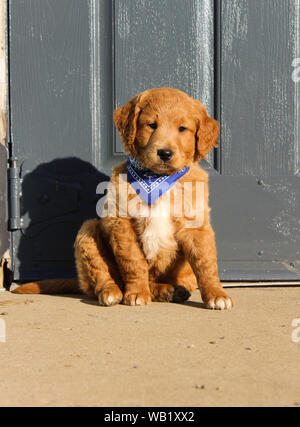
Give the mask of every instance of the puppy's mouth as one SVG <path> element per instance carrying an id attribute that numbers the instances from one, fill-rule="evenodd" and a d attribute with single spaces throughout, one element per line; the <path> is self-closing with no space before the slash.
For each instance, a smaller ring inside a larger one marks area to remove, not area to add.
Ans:
<path id="1" fill-rule="evenodd" d="M 153 165 L 151 169 L 156 173 L 166 175 L 170 175 L 178 171 L 177 170 L 177 169 L 173 167 L 170 163 L 170 161 L 166 161 L 166 162 L 161 161 L 159 164 L 155 165 Z"/>
<path id="2" fill-rule="evenodd" d="M 173 166 L 170 162 L 170 161 L 165 162 L 161 161 L 159 161 L 155 164 L 148 164 L 148 162 L 142 163 L 142 166 L 156 174 L 161 175 L 171 175 L 177 172 L 183 168 L 177 168 Z"/>

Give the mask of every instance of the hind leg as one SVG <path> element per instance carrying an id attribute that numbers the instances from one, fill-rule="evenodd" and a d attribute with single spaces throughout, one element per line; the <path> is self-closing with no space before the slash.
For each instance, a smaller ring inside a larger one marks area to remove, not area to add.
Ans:
<path id="1" fill-rule="evenodd" d="M 187 300 L 191 295 L 189 291 L 183 286 L 179 285 L 174 285 L 165 283 L 151 282 L 149 284 L 152 297 L 152 301 L 159 302 L 183 302 Z"/>
<path id="2" fill-rule="evenodd" d="M 154 280 L 149 283 L 153 301 L 166 302 L 183 302 L 187 300 L 195 290 L 197 285 L 195 276 L 189 264 L 185 259 L 184 256 L 179 256 L 164 275 L 160 276 L 158 283 Z"/>
<path id="3" fill-rule="evenodd" d="M 80 287 L 84 293 L 95 296 L 98 300 L 100 305 L 108 306 L 117 304 L 121 302 L 123 297 L 122 289 L 122 281 L 119 275 L 117 267 L 113 257 L 110 253 L 103 238 L 98 219 L 95 219 L 84 222 L 77 235 L 75 243 L 75 257 L 79 283 Z"/>

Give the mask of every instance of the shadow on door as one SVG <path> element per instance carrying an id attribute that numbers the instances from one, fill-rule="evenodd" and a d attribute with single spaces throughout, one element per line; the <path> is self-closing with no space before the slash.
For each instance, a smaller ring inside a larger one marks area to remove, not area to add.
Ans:
<path id="1" fill-rule="evenodd" d="M 76 274 L 73 253 L 73 246 L 76 235 L 81 225 L 85 220 L 97 217 L 96 204 L 103 195 L 96 194 L 97 185 L 101 182 L 109 181 L 109 177 L 99 171 L 91 164 L 75 157 L 57 159 L 40 165 L 24 176 L 22 185 L 21 214 L 23 221 L 23 228 L 13 233 L 14 271 L 15 280 L 32 280 L 65 277 L 72 277 Z"/>

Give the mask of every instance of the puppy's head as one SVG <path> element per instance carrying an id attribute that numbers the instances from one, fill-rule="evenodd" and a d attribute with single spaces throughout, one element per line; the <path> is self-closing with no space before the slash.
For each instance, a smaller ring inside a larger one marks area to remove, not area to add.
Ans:
<path id="1" fill-rule="evenodd" d="M 190 97 L 186 94 L 176 89 L 168 88 L 161 88 L 148 90 L 134 97 L 125 105 L 115 110 L 114 119 L 124 145 L 125 151 L 137 159 L 142 166 L 160 174 L 171 174 L 205 157 L 212 147 L 216 147 L 219 133 L 219 127 L 217 122 L 208 116 L 205 107 L 198 101 Z"/>

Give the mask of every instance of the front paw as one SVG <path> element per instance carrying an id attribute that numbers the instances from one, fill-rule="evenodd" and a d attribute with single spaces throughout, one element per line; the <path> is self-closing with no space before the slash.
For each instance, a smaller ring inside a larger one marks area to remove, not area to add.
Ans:
<path id="1" fill-rule="evenodd" d="M 203 300 L 206 307 L 206 308 L 213 309 L 222 310 L 226 309 L 228 310 L 234 307 L 234 303 L 232 299 L 226 292 L 223 288 L 215 287 L 217 288 L 212 288 L 205 292 L 205 296 L 203 296 Z"/>
<path id="2" fill-rule="evenodd" d="M 123 299 L 123 304 L 132 306 L 141 305 L 146 305 L 150 303 L 152 298 L 151 297 L 150 291 L 146 290 L 145 291 L 135 292 L 131 292 L 129 291 L 125 292 Z"/>
<path id="3" fill-rule="evenodd" d="M 123 295 L 121 291 L 117 285 L 113 286 L 111 286 L 107 288 L 102 289 L 99 293 L 98 298 L 99 304 L 103 306 L 110 306 L 118 304 L 122 301 Z"/>

